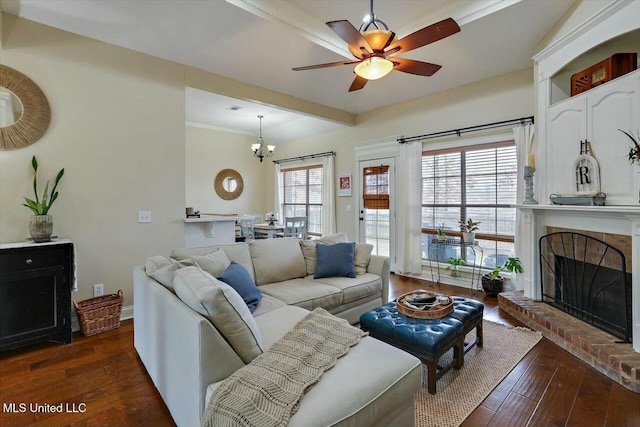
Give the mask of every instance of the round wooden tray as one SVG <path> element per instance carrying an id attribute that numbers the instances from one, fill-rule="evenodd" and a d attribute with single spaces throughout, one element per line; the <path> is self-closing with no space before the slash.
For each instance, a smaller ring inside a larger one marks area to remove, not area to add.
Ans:
<path id="1" fill-rule="evenodd" d="M 427 310 L 419 310 L 413 309 L 405 305 L 403 301 L 407 296 L 416 294 L 419 295 L 425 294 L 427 296 L 434 296 L 434 293 L 426 291 L 412 291 L 398 297 L 396 301 L 398 311 L 406 316 L 422 319 L 435 319 L 444 317 L 451 313 L 454 307 L 452 298 L 447 296 L 448 300 L 448 303 L 435 306 L 431 309 Z"/>

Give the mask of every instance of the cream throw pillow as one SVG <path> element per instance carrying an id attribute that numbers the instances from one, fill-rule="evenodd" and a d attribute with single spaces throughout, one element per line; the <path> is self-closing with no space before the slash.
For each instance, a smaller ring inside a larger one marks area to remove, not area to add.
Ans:
<path id="1" fill-rule="evenodd" d="M 357 243 L 355 247 L 354 261 L 355 271 L 357 275 L 361 275 L 366 273 L 368 265 L 370 261 L 371 255 L 373 249 L 373 245 L 369 244 L 361 243 Z"/>
<path id="2" fill-rule="evenodd" d="M 219 277 L 229 266 L 231 262 L 226 253 L 223 250 L 220 249 L 204 255 L 192 255 L 191 259 L 195 261 L 200 268 L 215 277 Z"/>
<path id="3" fill-rule="evenodd" d="M 244 362 L 248 363 L 263 352 L 260 334 L 254 319 L 242 297 L 230 286 L 218 280 L 206 272 L 196 267 L 187 267 L 176 272 L 174 282 L 176 293 L 181 300 L 194 310 L 209 319 L 216 328 L 224 337 Z"/>
<path id="4" fill-rule="evenodd" d="M 166 256 L 157 255 L 159 256 L 153 256 L 148 258 L 145 265 L 145 270 L 146 274 L 154 279 L 171 291 L 175 293 L 173 282 L 174 282 L 174 273 L 181 268 L 194 265 L 194 262 L 190 260 L 177 261 Z"/>

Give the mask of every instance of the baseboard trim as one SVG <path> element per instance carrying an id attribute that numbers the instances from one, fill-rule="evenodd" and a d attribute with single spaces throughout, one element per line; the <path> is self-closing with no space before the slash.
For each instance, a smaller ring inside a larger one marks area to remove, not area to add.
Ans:
<path id="1" fill-rule="evenodd" d="M 133 304 L 128 306 L 123 306 L 121 312 L 120 320 L 132 319 L 134 314 L 134 308 Z M 72 332 L 76 332 L 80 331 L 80 327 L 76 312 L 74 309 L 71 320 Z"/>

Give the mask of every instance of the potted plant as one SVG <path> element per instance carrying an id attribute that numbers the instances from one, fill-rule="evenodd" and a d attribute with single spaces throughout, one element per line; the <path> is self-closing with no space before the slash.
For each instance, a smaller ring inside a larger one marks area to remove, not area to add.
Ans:
<path id="1" fill-rule="evenodd" d="M 473 243 L 475 239 L 475 233 L 479 228 L 478 226 L 481 222 L 476 222 L 471 219 L 473 218 L 468 218 L 466 222 L 463 220 L 459 220 L 459 224 L 463 237 L 464 243 Z"/>
<path id="2" fill-rule="evenodd" d="M 24 197 L 26 203 L 22 204 L 33 212 L 33 216 L 29 220 L 29 230 L 31 238 L 37 243 L 50 241 L 53 229 L 53 223 L 52 216 L 48 213 L 52 205 L 58 197 L 57 187 L 64 173 L 64 168 L 59 171 L 56 177 L 53 187 L 49 193 L 49 180 L 46 184 L 41 199 L 38 195 L 37 182 L 37 176 L 38 164 L 34 155 L 31 162 L 34 173 L 33 187 L 35 196 L 35 200 Z"/>
<path id="3" fill-rule="evenodd" d="M 630 147 L 628 155 L 628 159 L 631 164 L 635 164 L 640 165 L 640 132 L 637 132 L 637 138 L 630 133 L 620 129 L 618 129 L 630 138 L 633 143 L 633 147 Z M 639 196 L 638 194 L 640 204 L 640 193 Z"/>
<path id="4" fill-rule="evenodd" d="M 490 296 L 494 296 L 503 291 L 504 285 L 504 278 L 499 274 L 503 271 L 506 270 L 512 273 L 518 274 L 523 272 L 523 268 L 518 257 L 509 257 L 503 266 L 496 265 L 495 269 L 489 273 L 484 274 L 481 279 L 483 288 L 486 294 Z"/>
<path id="5" fill-rule="evenodd" d="M 459 266 L 465 264 L 464 260 L 460 258 L 450 257 L 448 261 L 448 263 L 451 265 L 447 266 L 446 271 L 450 272 L 451 277 L 459 277 L 460 273 L 459 270 Z"/>
<path id="6" fill-rule="evenodd" d="M 447 236 L 446 235 L 444 227 L 444 223 L 437 228 L 437 241 L 441 242 L 445 241 Z"/>

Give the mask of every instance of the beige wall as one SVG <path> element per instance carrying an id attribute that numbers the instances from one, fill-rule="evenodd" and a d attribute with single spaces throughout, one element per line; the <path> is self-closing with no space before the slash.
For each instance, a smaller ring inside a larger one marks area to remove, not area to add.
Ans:
<path id="1" fill-rule="evenodd" d="M 30 211 L 21 205 L 23 196 L 32 197 L 30 159 L 35 154 L 40 164 L 39 176 L 41 189 L 47 179 L 53 179 L 60 168 L 65 168 L 65 175 L 59 186 L 60 195 L 51 210 L 55 222 L 54 234 L 70 238 L 76 243 L 79 291 L 72 296 L 79 301 L 92 296 L 92 284 L 104 282 L 106 294 L 125 289 L 125 305 L 132 305 L 132 266 L 143 263 L 149 255 L 164 253 L 184 243 L 183 226 L 185 175 L 185 137 L 183 68 L 176 64 L 92 40 L 4 14 L 1 62 L 24 73 L 39 85 L 48 98 L 52 112 L 51 126 L 42 139 L 27 148 L 11 151 L 0 151 L 0 242 L 22 241 L 27 236 Z M 152 224 L 137 224 L 138 210 L 152 211 Z"/>
<path id="2" fill-rule="evenodd" d="M 283 158 L 332 150 L 336 151 L 335 166 L 336 175 L 344 173 L 356 174 L 354 147 L 367 141 L 394 139 L 397 135 L 412 136 L 533 115 L 533 93 L 532 68 L 521 71 L 439 93 L 434 95 L 377 110 L 358 116 L 358 124 L 354 127 L 279 146 L 275 157 Z M 358 202 L 355 189 L 353 197 L 336 197 L 336 210 L 337 230 L 346 233 L 352 239 L 356 238 L 356 219 Z M 273 182 L 273 168 L 270 168 L 267 182 Z M 268 200 L 273 199 L 273 187 L 268 187 Z M 353 211 L 347 212 L 347 205 L 351 205 Z M 416 76 L 416 83 L 421 81 Z"/>
<path id="3" fill-rule="evenodd" d="M 80 300 L 91 296 L 92 283 L 104 283 L 106 293 L 124 288 L 128 305 L 132 303 L 131 268 L 153 254 L 166 253 L 184 243 L 182 219 L 186 203 L 206 210 L 227 210 L 210 187 L 216 172 L 224 166 L 238 169 L 245 179 L 247 200 L 242 198 L 230 211 L 266 212 L 273 209 L 273 166 L 271 162 L 261 165 L 253 158 L 245 155 L 249 141 L 236 134 L 184 127 L 184 86 L 186 69 L 182 66 L 13 17 L 4 14 L 1 62 L 25 73 L 40 85 L 50 101 L 53 113 L 51 127 L 40 141 L 25 149 L 0 152 L 0 242 L 19 241 L 27 236 L 28 210 L 21 206 L 22 196 L 31 195 L 29 162 L 32 155 L 37 155 L 41 165 L 41 179 L 52 178 L 61 167 L 66 167 L 66 175 L 60 187 L 60 198 L 51 211 L 55 218 L 55 234 L 71 238 L 77 243 L 80 290 L 74 297 Z M 335 174 L 355 173 L 354 146 L 367 141 L 401 135 L 410 136 L 525 116 L 533 114 L 533 78 L 531 68 L 360 115 L 354 127 L 278 146 L 276 159 L 331 150 L 337 151 Z M 186 178 L 192 142 L 202 151 L 210 141 L 218 145 L 221 137 L 226 140 L 222 148 L 224 155 L 212 157 L 211 171 L 201 189 L 192 189 Z M 337 198 L 337 228 L 355 239 L 356 196 Z M 152 210 L 152 224 L 137 224 L 138 210 Z M 415 77 L 416 85 L 428 81 Z M 346 205 L 352 205 L 354 212 L 346 212 Z"/>
<path id="4" fill-rule="evenodd" d="M 251 154 L 250 147 L 257 140 L 253 136 L 216 130 L 186 126 L 186 205 L 195 207 L 202 212 L 218 213 L 257 214 L 264 214 L 266 201 L 264 188 L 266 184 L 264 178 L 268 169 L 273 167 L 273 163 L 266 159 L 262 164 Z M 215 177 L 221 170 L 226 168 L 234 169 L 239 172 L 243 179 L 244 185 L 243 193 L 235 200 L 224 200 L 215 193 L 214 186 Z"/>

